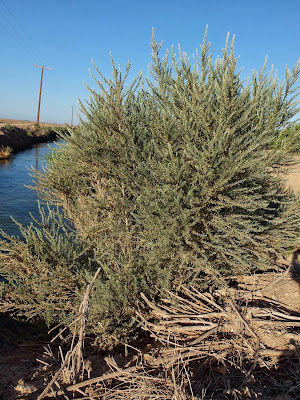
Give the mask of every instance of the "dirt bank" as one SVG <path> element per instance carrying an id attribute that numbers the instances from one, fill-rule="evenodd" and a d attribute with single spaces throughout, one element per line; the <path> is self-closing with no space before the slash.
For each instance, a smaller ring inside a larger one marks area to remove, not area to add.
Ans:
<path id="1" fill-rule="evenodd" d="M 57 136 L 57 130 L 64 129 L 64 125 L 54 124 L 48 124 L 44 123 L 39 125 L 39 126 L 29 121 L 17 121 L 5 119 L 0 119 L 0 148 L 4 148 L 9 147 L 15 153 L 19 151 L 24 150 L 31 147 L 33 144 L 46 142 L 55 140 Z"/>

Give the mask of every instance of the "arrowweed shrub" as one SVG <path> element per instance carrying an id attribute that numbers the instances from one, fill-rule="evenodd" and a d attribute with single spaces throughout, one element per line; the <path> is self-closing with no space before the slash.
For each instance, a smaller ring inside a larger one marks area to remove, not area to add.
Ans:
<path id="1" fill-rule="evenodd" d="M 24 243 L 11 241 L 9 249 L 2 241 L 3 258 L 20 257 L 19 252 L 30 259 L 29 275 L 23 275 L 24 282 L 36 295 L 41 289 L 42 299 L 35 303 L 51 302 L 54 310 L 70 311 L 81 295 L 80 289 L 99 265 L 103 271 L 95 283 L 91 306 L 90 321 L 93 332 L 101 336 L 101 342 L 112 333 L 127 341 L 134 330 L 137 301 L 141 290 L 150 298 L 158 297 L 163 289 L 177 289 L 182 284 L 204 290 L 209 285 L 218 283 L 223 276 L 261 271 L 271 267 L 276 257 L 292 248 L 299 234 L 299 199 L 287 190 L 277 172 L 289 162 L 290 145 L 277 146 L 276 141 L 298 111 L 296 85 L 300 71 L 300 61 L 291 71 L 287 70 L 284 81 L 280 82 L 273 75 L 266 72 L 266 65 L 258 72 L 254 72 L 247 82 L 242 81 L 234 51 L 234 42 L 227 39 L 222 55 L 214 61 L 205 35 L 201 50 L 191 61 L 179 47 L 178 56 L 173 50 L 160 57 L 161 45 L 152 39 L 152 60 L 149 79 L 138 75 L 131 84 L 126 85 L 130 64 L 123 75 L 112 59 L 112 79 L 104 77 L 95 65 L 97 90 L 90 88 L 90 100 L 80 108 L 84 116 L 79 127 L 60 134 L 65 142 L 50 156 L 47 170 L 35 172 L 36 188 L 41 199 L 59 207 L 60 225 L 52 228 L 51 235 L 44 233 L 44 223 L 23 229 Z M 9 263 L 6 274 L 20 275 L 18 264 Z M 13 293 L 21 290 L 21 285 L 11 284 L 9 297 L 21 302 Z M 59 301 L 67 293 L 73 293 L 66 306 Z M 68 237 L 68 229 L 64 228 L 65 220 L 69 221 L 72 240 Z M 31 271 L 33 260 L 38 261 L 36 273 Z M 38 290 L 41 273 L 43 279 Z"/>

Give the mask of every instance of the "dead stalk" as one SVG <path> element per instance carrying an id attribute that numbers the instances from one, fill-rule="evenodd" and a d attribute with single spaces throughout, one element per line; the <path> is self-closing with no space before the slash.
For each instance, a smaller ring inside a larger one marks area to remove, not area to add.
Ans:
<path id="1" fill-rule="evenodd" d="M 37 400 L 40 400 L 46 396 L 52 388 L 53 385 L 58 379 L 62 374 L 71 379 L 71 376 L 74 384 L 83 366 L 83 356 L 84 340 L 86 325 L 88 319 L 89 311 L 89 300 L 91 292 L 92 287 L 100 272 L 101 268 L 99 268 L 94 275 L 92 280 L 86 289 L 84 297 L 80 306 L 78 314 L 73 321 L 69 323 L 68 328 L 75 322 L 75 326 L 71 346 L 65 357 L 63 355 L 61 348 L 60 349 L 61 356 L 62 360 L 62 364 L 42 393 L 39 396 Z M 77 343 L 74 347 L 75 339 L 77 337 Z M 60 332 L 56 337 L 62 333 Z M 63 331 L 67 328 L 65 328 L 61 331 Z"/>

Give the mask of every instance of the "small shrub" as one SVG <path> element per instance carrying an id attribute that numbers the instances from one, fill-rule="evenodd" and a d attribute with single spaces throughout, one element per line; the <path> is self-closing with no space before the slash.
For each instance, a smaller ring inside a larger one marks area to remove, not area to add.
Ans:
<path id="1" fill-rule="evenodd" d="M 16 130 L 16 127 L 10 124 L 6 124 L 5 127 L 6 130 L 12 132 Z"/>

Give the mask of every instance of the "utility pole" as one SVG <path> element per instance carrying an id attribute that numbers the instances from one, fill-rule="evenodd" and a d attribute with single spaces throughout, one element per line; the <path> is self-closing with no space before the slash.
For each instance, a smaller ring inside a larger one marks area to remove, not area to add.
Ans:
<path id="1" fill-rule="evenodd" d="M 42 90 L 43 74 L 43 70 L 46 69 L 52 69 L 52 68 L 44 66 L 34 65 L 32 66 L 41 68 L 41 77 L 40 86 L 39 97 L 38 110 L 37 119 L 36 123 L 39 124 L 40 109 L 41 97 Z"/>
<path id="2" fill-rule="evenodd" d="M 77 106 L 69 106 L 72 108 L 72 112 L 71 125 L 73 128 L 73 108 Z"/>

